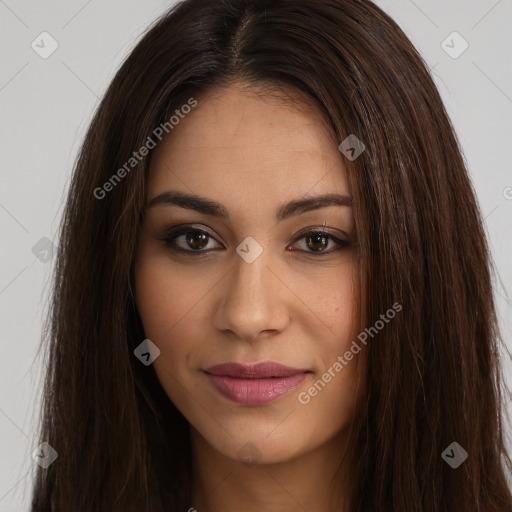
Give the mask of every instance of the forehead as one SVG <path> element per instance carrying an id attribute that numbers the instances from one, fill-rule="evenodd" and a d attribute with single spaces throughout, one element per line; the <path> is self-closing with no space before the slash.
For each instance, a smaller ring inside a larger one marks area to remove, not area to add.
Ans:
<path id="1" fill-rule="evenodd" d="M 227 88 L 218 89 L 198 98 L 198 104 L 157 146 L 152 157 L 147 194 L 157 194 L 167 187 L 186 187 L 197 192 L 202 191 L 204 195 L 222 197 L 235 189 L 242 197 L 267 195 L 272 190 L 282 197 L 283 193 L 294 197 L 317 189 L 348 194 L 345 169 L 335 140 L 327 125 L 327 117 L 298 97 L 291 98 L 281 93 L 270 94 L 240 85 L 233 85 Z"/>

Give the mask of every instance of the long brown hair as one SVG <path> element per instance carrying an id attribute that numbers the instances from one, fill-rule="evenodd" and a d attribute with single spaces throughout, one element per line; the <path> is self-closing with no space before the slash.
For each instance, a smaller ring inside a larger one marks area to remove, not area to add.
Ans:
<path id="1" fill-rule="evenodd" d="M 345 159 L 357 228 L 362 289 L 362 328 L 370 326 L 395 302 L 404 308 L 368 345 L 363 399 L 353 424 L 351 512 L 446 512 L 501 512 L 512 509 L 512 498 L 504 472 L 512 466 L 505 447 L 502 412 L 504 392 L 498 357 L 500 339 L 492 291 L 492 266 L 481 215 L 454 130 L 424 62 L 397 24 L 370 0 L 184 0 L 153 24 L 119 69 L 96 112 L 80 152 L 72 178 L 61 227 L 52 299 L 43 341 L 47 360 L 39 440 L 55 448 L 59 458 L 46 469 L 36 467 L 31 512 L 147 511 L 186 510 L 191 507 L 189 425 L 162 390 L 152 366 L 144 366 L 132 353 L 146 336 L 134 303 L 133 266 L 144 205 L 150 154 L 129 168 L 125 164 L 174 111 L 206 90 L 236 81 L 304 94 L 325 114 L 334 139 L 341 142 L 354 133 L 367 148 L 356 160 Z M 441 455 L 455 441 L 469 454 L 460 467 L 453 469 Z M 110 187 L 103 187 L 123 165 L 127 172 Z M 98 198 L 98 188 L 110 190 Z"/>

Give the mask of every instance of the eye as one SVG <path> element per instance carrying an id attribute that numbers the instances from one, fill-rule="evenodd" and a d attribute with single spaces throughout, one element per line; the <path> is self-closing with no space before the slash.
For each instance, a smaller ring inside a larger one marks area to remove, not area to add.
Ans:
<path id="1" fill-rule="evenodd" d="M 189 225 L 183 225 L 169 230 L 157 239 L 163 242 L 173 251 L 194 256 L 205 254 L 222 247 L 220 244 L 218 247 L 209 247 L 211 241 L 216 241 L 212 234 L 204 230 L 193 227 Z M 303 249 L 291 249 L 292 252 L 301 252 L 318 256 L 327 255 L 351 245 L 351 243 L 340 239 L 329 233 L 324 229 L 311 229 L 296 238 L 293 245 L 303 242 Z"/>
<path id="2" fill-rule="evenodd" d="M 303 240 L 306 249 L 299 249 L 299 251 L 320 256 L 330 254 L 347 246 L 352 245 L 347 241 L 342 240 L 323 230 L 310 230 L 305 233 L 303 233 L 296 239 L 295 243 Z M 334 243 L 334 249 L 329 250 L 325 250 L 331 241 Z"/>
<path id="3" fill-rule="evenodd" d="M 213 235 L 204 230 L 194 228 L 189 225 L 174 228 L 166 232 L 163 236 L 158 239 L 164 242 L 172 250 L 176 252 L 185 253 L 189 254 L 193 256 L 206 253 L 213 249 L 212 247 L 208 247 L 209 242 L 214 239 Z M 206 248 L 209 250 L 202 250 Z M 181 238 L 180 242 L 177 241 Z"/>

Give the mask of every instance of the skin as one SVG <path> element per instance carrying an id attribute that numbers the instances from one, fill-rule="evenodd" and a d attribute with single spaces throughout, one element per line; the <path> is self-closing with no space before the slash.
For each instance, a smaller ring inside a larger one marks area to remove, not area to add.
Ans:
<path id="1" fill-rule="evenodd" d="M 317 511 L 340 510 L 334 491 L 338 491 L 344 503 L 351 470 L 342 457 L 358 397 L 356 382 L 363 361 L 359 353 L 306 405 L 297 400 L 349 348 L 359 331 L 360 304 L 356 245 L 341 248 L 331 239 L 325 242 L 323 257 L 314 250 L 323 244 L 299 236 L 309 228 L 326 229 L 329 234 L 353 244 L 357 243 L 352 207 L 333 205 L 295 215 L 278 223 L 275 219 L 276 208 L 288 201 L 330 193 L 351 195 L 338 144 L 325 129 L 326 120 L 303 101 L 297 106 L 276 96 L 260 97 L 254 88 L 238 83 L 198 98 L 199 103 L 153 151 L 147 188 L 147 204 L 158 194 L 171 190 L 196 194 L 221 203 L 230 213 L 229 221 L 170 204 L 161 204 L 147 208 L 136 259 L 136 300 L 147 337 L 162 351 L 153 364 L 159 380 L 166 393 L 191 424 L 194 475 L 192 507 L 200 512 L 261 511 Z M 248 363 L 274 361 L 313 372 L 293 391 L 273 402 L 256 406 L 239 405 L 220 395 L 202 370 L 212 365 L 232 361 Z M 199 256 L 176 253 L 160 239 L 170 227 L 190 223 L 212 235 L 206 246 L 188 244 L 183 234 L 175 242 L 188 251 L 218 249 Z M 262 253 L 249 264 L 235 250 L 250 235 L 262 247 Z M 251 465 L 240 460 L 248 442 L 256 447 Z"/>

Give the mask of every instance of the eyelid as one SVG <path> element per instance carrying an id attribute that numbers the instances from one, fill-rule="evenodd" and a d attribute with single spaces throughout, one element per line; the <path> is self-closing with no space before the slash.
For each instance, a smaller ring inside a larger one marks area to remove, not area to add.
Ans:
<path id="1" fill-rule="evenodd" d="M 191 250 L 182 249 L 173 245 L 175 239 L 189 232 L 198 232 L 205 233 L 209 238 L 214 240 L 218 243 L 220 243 L 217 239 L 217 235 L 214 235 L 209 229 L 197 224 L 181 224 L 173 226 L 164 229 L 161 235 L 157 237 L 157 240 L 164 242 L 178 252 L 182 252 L 194 254 L 208 254 L 212 249 L 205 251 L 199 251 L 195 252 Z"/>
<path id="2" fill-rule="evenodd" d="M 314 225 L 301 229 L 297 234 L 295 239 L 311 232 L 320 233 L 325 233 L 329 235 L 339 239 L 339 238 L 332 234 L 332 231 L 338 231 L 342 233 L 346 240 L 342 240 L 348 243 L 350 240 L 348 233 L 340 229 L 327 226 Z"/>

